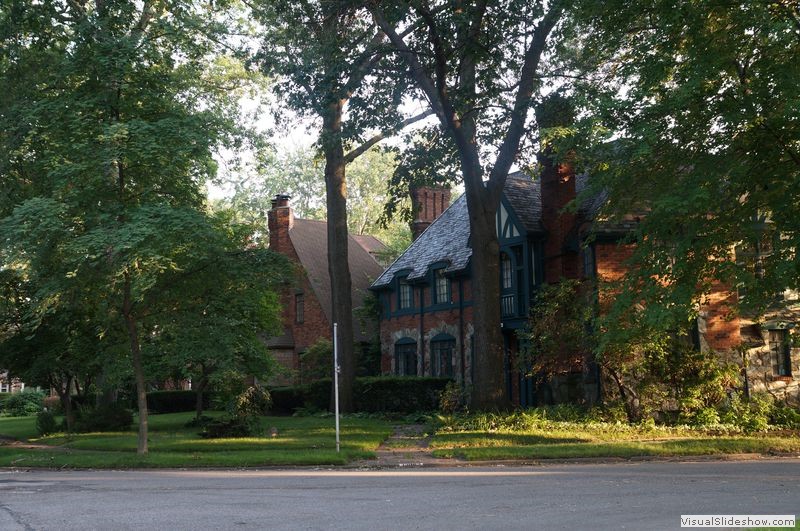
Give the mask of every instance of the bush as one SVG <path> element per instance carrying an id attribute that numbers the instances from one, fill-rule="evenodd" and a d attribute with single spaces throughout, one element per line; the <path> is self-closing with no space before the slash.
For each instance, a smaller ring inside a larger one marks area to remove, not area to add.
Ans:
<path id="1" fill-rule="evenodd" d="M 307 383 L 326 378 L 330 379 L 333 369 L 333 346 L 331 341 L 322 337 L 314 343 L 304 352 L 300 354 L 299 365 L 299 373 L 300 381 Z"/>
<path id="2" fill-rule="evenodd" d="M 26 391 L 18 393 L 12 393 L 5 398 L 2 404 L 2 412 L 8 416 L 27 416 L 34 415 L 43 410 L 43 402 L 45 397 L 45 393 L 41 391 Z"/>
<path id="3" fill-rule="evenodd" d="M 257 386 L 250 386 L 236 397 L 235 401 L 233 414 L 236 416 L 259 416 L 266 415 L 269 411 L 272 403 L 269 392 Z"/>
<path id="4" fill-rule="evenodd" d="M 770 414 L 770 423 L 775 426 L 790 429 L 800 429 L 800 412 L 796 409 L 783 405 L 775 404 Z"/>
<path id="5" fill-rule="evenodd" d="M 184 424 L 184 427 L 189 428 L 204 428 L 215 420 L 213 418 L 205 415 L 201 415 L 200 417 L 195 417 L 191 419 Z"/>
<path id="6" fill-rule="evenodd" d="M 446 414 L 452 414 L 466 411 L 468 403 L 468 394 L 466 389 L 456 382 L 451 381 L 447 383 L 440 396 L 439 407 L 439 412 Z"/>
<path id="7" fill-rule="evenodd" d="M 356 411 L 365 412 L 383 412 L 410 413 L 422 411 L 434 411 L 438 408 L 440 397 L 450 379 L 446 378 L 418 377 L 365 377 L 356 379 L 354 387 L 354 403 Z M 307 385 L 278 388 L 270 390 L 273 402 L 272 413 L 289 414 L 302 407 L 308 410 L 328 410 L 331 396 L 331 379 L 327 378 Z"/>
<path id="8" fill-rule="evenodd" d="M 154 413 L 170 413 L 195 411 L 197 395 L 195 391 L 187 390 L 174 390 L 172 391 L 155 391 L 147 393 L 147 398 L 148 410 Z M 211 401 L 211 393 L 205 392 L 203 396 L 203 409 L 210 407 Z M 131 407 L 136 408 L 135 397 Z"/>
<path id="9" fill-rule="evenodd" d="M 46 409 L 38 413 L 36 423 L 37 433 L 41 436 L 47 435 L 58 431 L 58 424 L 55 419 L 54 414 Z"/>
<path id="10" fill-rule="evenodd" d="M 768 395 L 752 395 L 749 400 L 742 400 L 740 396 L 736 393 L 732 393 L 727 405 L 724 409 L 720 418 L 723 423 L 734 425 L 746 432 L 753 432 L 766 430 L 769 426 L 770 414 L 773 407 L 772 400 Z"/>
<path id="11" fill-rule="evenodd" d="M 84 406 L 78 408 L 74 427 L 76 432 L 126 431 L 130 429 L 133 422 L 133 413 L 121 403 L 117 402 L 97 408 Z"/>

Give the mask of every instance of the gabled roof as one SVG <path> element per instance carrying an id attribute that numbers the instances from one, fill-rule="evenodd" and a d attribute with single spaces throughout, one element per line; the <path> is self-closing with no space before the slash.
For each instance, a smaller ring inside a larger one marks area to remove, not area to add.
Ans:
<path id="1" fill-rule="evenodd" d="M 429 226 L 394 263 L 389 266 L 372 285 L 373 290 L 388 286 L 397 273 L 408 273 L 408 280 L 420 279 L 427 274 L 430 266 L 437 263 L 447 263 L 446 272 L 460 271 L 467 267 L 472 251 L 469 245 L 470 232 L 466 198 L 463 194 Z M 504 190 L 504 195 L 526 230 L 530 232 L 539 232 L 543 230 L 541 222 L 541 188 L 539 182 L 520 172 L 508 176 Z"/>
<path id="2" fill-rule="evenodd" d="M 327 222 L 295 218 L 289 232 L 289 236 L 315 295 L 330 323 L 332 316 L 332 300 L 327 251 Z M 363 305 L 364 296 L 372 281 L 380 275 L 383 269 L 364 245 L 360 244 L 351 234 L 348 238 L 348 257 L 352 286 L 352 299 L 353 309 Z M 357 318 L 354 323 L 356 337 L 361 339 L 365 337 Z M 373 237 L 371 244 L 373 248 L 383 245 Z"/>
<path id="3" fill-rule="evenodd" d="M 591 195 L 585 196 L 580 203 L 578 213 L 582 220 L 591 224 L 589 231 L 595 234 L 618 236 L 629 234 L 638 227 L 638 218 L 644 215 L 644 213 L 633 214 L 615 219 L 608 219 L 600 216 L 600 211 L 609 198 L 607 190 L 601 190 Z M 580 197 L 589 187 L 590 177 L 586 174 L 576 175 L 576 194 Z"/>
<path id="4" fill-rule="evenodd" d="M 541 185 L 539 180 L 535 181 L 525 174 L 518 172 L 513 174 L 509 174 L 504 189 L 504 195 L 527 232 L 542 232 L 544 229 L 542 223 Z"/>

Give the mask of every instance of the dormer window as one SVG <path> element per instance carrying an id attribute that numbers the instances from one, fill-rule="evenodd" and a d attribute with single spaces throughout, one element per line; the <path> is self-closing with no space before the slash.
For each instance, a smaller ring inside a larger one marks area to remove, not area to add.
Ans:
<path id="1" fill-rule="evenodd" d="M 451 290 L 450 279 L 445 274 L 445 268 L 441 268 L 434 270 L 434 304 L 451 304 Z"/>
<path id="2" fill-rule="evenodd" d="M 398 281 L 398 308 L 402 310 L 403 309 L 408 309 L 412 308 L 413 304 L 413 294 L 411 285 L 408 283 L 407 279 L 403 278 Z"/>

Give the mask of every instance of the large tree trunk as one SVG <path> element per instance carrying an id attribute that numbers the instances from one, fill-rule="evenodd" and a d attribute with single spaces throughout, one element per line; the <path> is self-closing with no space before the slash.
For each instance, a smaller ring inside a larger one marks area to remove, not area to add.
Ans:
<path id="1" fill-rule="evenodd" d="M 338 359 L 340 368 L 339 381 L 339 405 L 342 412 L 350 412 L 354 410 L 353 389 L 355 377 L 355 360 L 351 289 L 351 279 L 348 256 L 348 239 L 346 197 L 345 162 L 341 134 L 343 100 L 334 100 L 327 105 L 323 119 L 322 143 L 326 161 L 325 172 L 327 211 L 327 233 L 329 274 L 331 283 L 332 321 L 337 324 Z"/>
<path id="2" fill-rule="evenodd" d="M 51 377 L 51 385 L 56 391 L 59 397 L 60 402 L 64 411 L 67 432 L 71 434 L 74 430 L 75 420 L 75 414 L 71 397 L 71 392 L 73 377 L 68 375 L 66 378 L 61 380 L 57 385 L 52 385 L 53 381 Z"/>
<path id="3" fill-rule="evenodd" d="M 499 246 L 496 233 L 495 220 L 497 206 L 494 201 L 487 201 L 486 194 L 473 189 L 466 189 L 470 223 L 472 252 L 471 265 L 471 276 L 473 303 L 474 342 L 473 347 L 474 378 L 471 399 L 471 405 L 474 410 L 484 410 L 507 409 L 511 404 L 505 388 L 505 375 L 503 343 L 501 324 L 499 254 Z"/>
<path id="4" fill-rule="evenodd" d="M 127 328 L 136 384 L 138 413 L 139 421 L 138 426 L 137 453 L 143 455 L 148 453 L 148 415 L 145 378 L 144 373 L 142 356 L 139 342 L 137 322 L 132 308 L 130 280 L 126 272 L 124 288 L 123 305 L 123 315 Z"/>

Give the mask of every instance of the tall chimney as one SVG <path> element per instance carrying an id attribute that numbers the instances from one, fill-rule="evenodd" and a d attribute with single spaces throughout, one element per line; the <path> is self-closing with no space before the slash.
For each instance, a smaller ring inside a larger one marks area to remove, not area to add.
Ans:
<path id="1" fill-rule="evenodd" d="M 451 193 L 449 188 L 443 187 L 419 186 L 411 189 L 412 208 L 414 219 L 411 224 L 412 237 L 415 241 L 423 231 L 435 221 L 450 204 Z"/>
<path id="2" fill-rule="evenodd" d="M 544 269 L 545 281 L 549 283 L 557 282 L 562 278 L 580 278 L 578 247 L 578 241 L 570 241 L 577 238 L 576 213 L 563 210 L 576 197 L 575 174 L 573 162 L 567 161 L 559 163 L 554 162 L 548 149 L 538 157 L 542 169 L 541 178 L 542 221 L 547 234 L 544 250 L 545 260 Z"/>
<path id="3" fill-rule="evenodd" d="M 279 194 L 271 200 L 271 208 L 268 212 L 269 246 L 272 250 L 279 252 L 285 252 L 289 247 L 289 230 L 292 228 L 294 219 L 292 210 L 289 204 L 290 195 Z"/>

